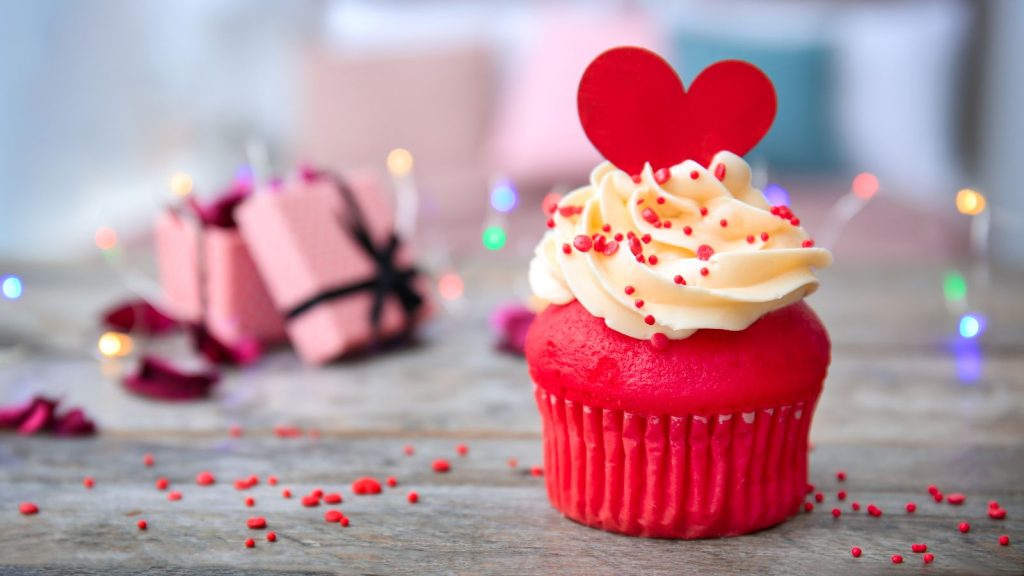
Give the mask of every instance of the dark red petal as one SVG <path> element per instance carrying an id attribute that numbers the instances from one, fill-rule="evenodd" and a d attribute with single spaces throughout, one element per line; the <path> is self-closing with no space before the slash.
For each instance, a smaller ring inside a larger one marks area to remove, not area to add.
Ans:
<path id="1" fill-rule="evenodd" d="M 57 402 L 41 397 L 37 397 L 34 401 L 31 410 L 26 418 L 22 421 L 17 430 L 17 434 L 29 435 L 50 430 L 54 422 L 54 413 Z"/>
<path id="2" fill-rule="evenodd" d="M 207 397 L 219 378 L 219 374 L 214 371 L 189 373 L 175 367 L 165 360 L 151 356 L 143 356 L 138 371 L 125 377 L 123 383 L 128 390 L 142 396 L 164 400 L 187 400 Z"/>
<path id="3" fill-rule="evenodd" d="M 536 315 L 534 312 L 519 304 L 510 304 L 496 308 L 491 317 L 491 324 L 498 337 L 497 345 L 499 349 L 521 355 L 524 353 L 526 334 Z"/>
<path id="4" fill-rule="evenodd" d="M 224 343 L 218 340 L 202 325 L 194 325 L 191 332 L 193 348 L 209 361 L 220 364 L 230 364 L 245 365 L 257 361 L 262 354 L 262 348 L 257 340 L 253 338 L 247 338 L 233 344 Z"/>
<path id="5" fill-rule="evenodd" d="M 103 315 L 103 323 L 106 327 L 123 332 L 136 332 L 146 334 L 162 334 L 174 330 L 178 325 L 176 321 L 159 310 L 145 300 L 139 299 L 124 302 L 106 311 Z"/>
<path id="6" fill-rule="evenodd" d="M 58 418 L 54 425 L 54 431 L 57 436 L 89 436 L 96 434 L 96 427 L 94 422 L 86 416 L 84 412 L 79 408 L 74 408 Z"/>

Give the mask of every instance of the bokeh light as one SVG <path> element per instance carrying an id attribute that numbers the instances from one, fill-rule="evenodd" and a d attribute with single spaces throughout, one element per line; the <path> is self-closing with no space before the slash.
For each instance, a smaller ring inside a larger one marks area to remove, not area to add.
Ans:
<path id="1" fill-rule="evenodd" d="M 852 188 L 854 195 L 864 200 L 869 200 L 876 194 L 879 188 L 879 182 L 877 178 L 874 174 L 867 172 L 862 172 L 853 179 Z"/>
<path id="2" fill-rule="evenodd" d="M 778 184 L 771 183 L 764 187 L 763 193 L 768 202 L 772 206 L 783 205 L 790 206 L 790 199 L 788 191 Z"/>
<path id="3" fill-rule="evenodd" d="M 192 193 L 194 184 L 192 178 L 187 174 L 183 172 L 178 172 L 171 177 L 170 184 L 170 188 L 173 194 L 179 197 L 185 197 Z"/>
<path id="4" fill-rule="evenodd" d="M 966 215 L 977 215 L 983 212 L 986 206 L 986 199 L 982 194 L 972 189 L 966 188 L 959 191 L 956 196 L 956 206 L 959 212 Z"/>
<path id="5" fill-rule="evenodd" d="M 101 355 L 108 357 L 121 357 L 130 354 L 133 348 L 133 342 L 130 336 L 117 332 L 107 332 L 101 335 L 97 343 L 97 347 Z"/>
<path id="6" fill-rule="evenodd" d="M 555 192 L 549 192 L 543 199 L 541 205 L 541 209 L 546 216 L 552 213 L 557 208 L 558 204 L 561 200 L 561 195 Z"/>
<path id="7" fill-rule="evenodd" d="M 94 238 L 96 246 L 104 251 L 113 249 L 117 246 L 118 238 L 115 230 L 108 227 L 101 227 L 96 231 Z"/>
<path id="8" fill-rule="evenodd" d="M 396 148 L 389 153 L 386 161 L 389 172 L 395 175 L 402 175 L 406 174 L 412 170 L 414 162 L 412 154 L 407 150 L 403 148 Z"/>
<path id="9" fill-rule="evenodd" d="M 505 230 L 499 226 L 489 226 L 483 231 L 482 238 L 482 242 L 485 248 L 494 251 L 499 250 L 505 245 L 507 238 Z"/>
<path id="10" fill-rule="evenodd" d="M 958 270 L 950 270 L 945 273 L 943 281 L 943 292 L 946 300 L 952 302 L 956 302 L 965 300 L 967 295 L 967 285 L 964 277 Z"/>
<path id="11" fill-rule="evenodd" d="M 956 371 L 958 380 L 964 383 L 973 383 L 980 379 L 983 366 L 983 359 L 979 345 L 974 341 L 961 341 L 962 344 L 957 346 L 954 353 Z"/>
<path id="12" fill-rule="evenodd" d="M 15 300 L 21 297 L 23 292 L 23 287 L 21 279 L 16 276 L 6 276 L 0 285 L 0 291 L 6 299 Z"/>
<path id="13" fill-rule="evenodd" d="M 981 315 L 975 314 L 965 314 L 960 319 L 958 328 L 960 334 L 963 338 L 972 339 L 980 335 L 984 332 L 985 324 L 984 319 Z"/>
<path id="14" fill-rule="evenodd" d="M 446 300 L 456 300 L 463 296 L 464 290 L 464 283 L 461 277 L 455 273 L 444 273 L 438 280 L 438 291 L 441 297 Z"/>
<path id="15" fill-rule="evenodd" d="M 500 180 L 492 190 L 490 198 L 492 207 L 499 212 L 506 213 L 512 211 L 515 207 L 517 203 L 517 193 L 511 182 L 504 180 Z"/>

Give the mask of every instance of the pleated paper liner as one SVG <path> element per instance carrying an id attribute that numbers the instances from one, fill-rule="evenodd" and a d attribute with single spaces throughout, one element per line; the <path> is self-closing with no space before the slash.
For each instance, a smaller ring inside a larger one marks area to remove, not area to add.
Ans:
<path id="1" fill-rule="evenodd" d="M 561 398 L 535 385 L 535 395 L 543 422 L 545 476 L 549 498 L 554 507 L 571 519 L 596 528 L 635 536 L 690 539 L 739 535 L 774 526 L 799 511 L 806 490 L 808 433 L 817 396 L 795 403 L 733 414 L 644 416 L 618 410 L 607 410 Z"/>

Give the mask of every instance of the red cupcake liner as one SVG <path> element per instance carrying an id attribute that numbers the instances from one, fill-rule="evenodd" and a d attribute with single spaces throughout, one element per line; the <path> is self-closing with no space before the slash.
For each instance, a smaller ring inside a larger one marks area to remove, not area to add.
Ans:
<path id="1" fill-rule="evenodd" d="M 817 395 L 800 402 L 739 413 L 647 416 L 566 400 L 535 385 L 535 396 L 543 421 L 545 475 L 549 498 L 554 507 L 571 519 L 592 527 L 635 536 L 690 539 L 739 535 L 770 527 L 799 512 L 806 491 L 808 435 Z"/>

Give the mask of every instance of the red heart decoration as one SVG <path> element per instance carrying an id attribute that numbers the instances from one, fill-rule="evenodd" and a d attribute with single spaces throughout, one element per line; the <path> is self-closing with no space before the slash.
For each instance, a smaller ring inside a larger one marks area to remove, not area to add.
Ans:
<path id="1" fill-rule="evenodd" d="M 755 146 L 767 132 L 775 117 L 777 105 L 775 91 L 769 78 L 758 68 L 747 62 L 735 60 L 720 61 L 701 71 L 687 92 L 669 63 L 655 53 L 639 47 L 618 47 L 602 53 L 585 69 L 578 91 L 578 111 L 585 133 L 601 154 L 620 169 L 630 174 L 639 174 L 647 162 L 655 169 L 669 167 L 689 159 L 708 167 L 714 154 L 724 149 L 742 156 Z"/>

